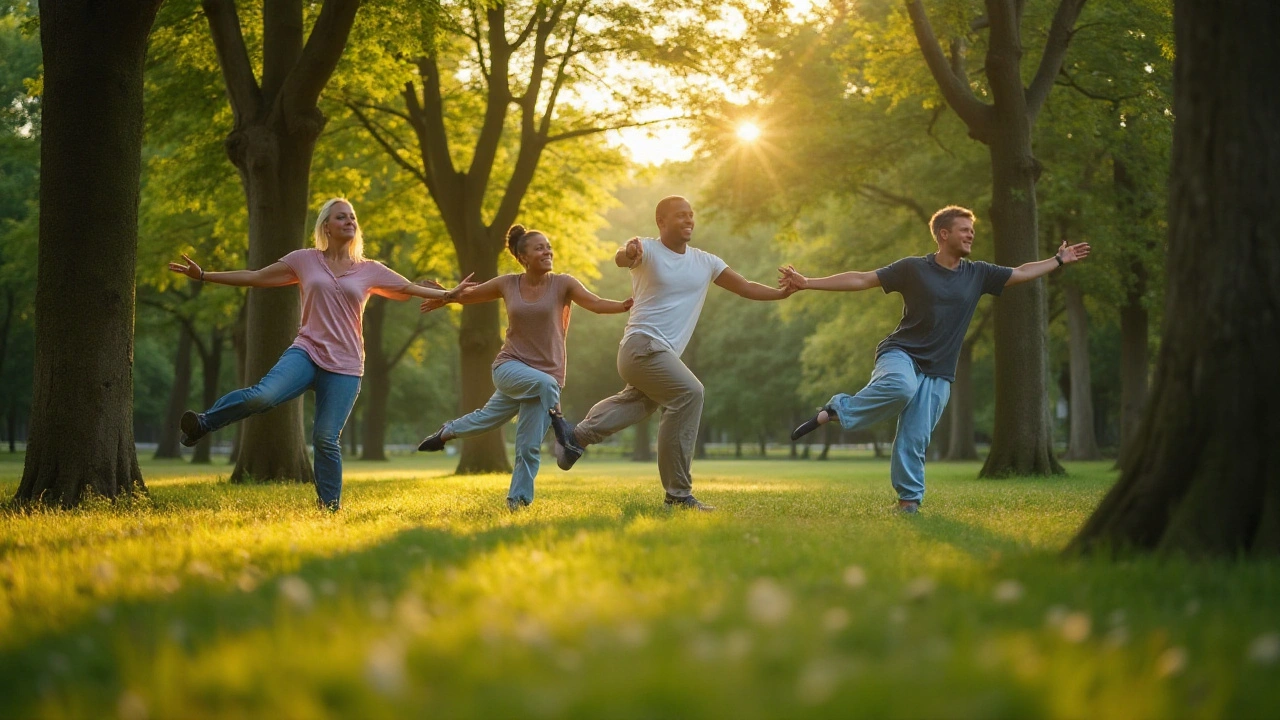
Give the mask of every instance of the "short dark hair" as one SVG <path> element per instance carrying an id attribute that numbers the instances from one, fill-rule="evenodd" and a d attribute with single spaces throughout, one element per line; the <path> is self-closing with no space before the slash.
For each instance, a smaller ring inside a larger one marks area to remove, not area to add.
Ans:
<path id="1" fill-rule="evenodd" d="M 931 231 L 936 242 L 939 238 L 940 231 L 944 229 L 951 229 L 955 220 L 962 217 L 976 222 L 976 217 L 972 211 L 961 206 L 951 205 L 943 208 L 934 213 L 929 222 Z"/>
<path id="2" fill-rule="evenodd" d="M 666 213 L 671 205 L 677 202 L 689 202 L 685 197 L 677 195 L 672 195 L 662 198 L 657 204 L 655 211 L 655 221 L 665 216 Z"/>

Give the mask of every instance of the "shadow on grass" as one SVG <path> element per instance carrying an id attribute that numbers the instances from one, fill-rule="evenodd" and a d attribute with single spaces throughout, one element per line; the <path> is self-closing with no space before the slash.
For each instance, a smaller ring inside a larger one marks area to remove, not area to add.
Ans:
<path id="1" fill-rule="evenodd" d="M 100 708 L 114 708 L 122 685 L 121 665 L 129 658 L 155 658 L 163 644 L 175 644 L 190 657 L 228 638 L 271 628 L 282 607 L 301 612 L 282 601 L 281 575 L 258 575 L 248 591 L 225 585 L 198 585 L 194 579 L 176 594 L 98 606 L 98 611 L 60 629 L 28 637 L 21 645 L 0 652 L 0 697 L 5 698 L 3 716 L 32 717 L 43 703 L 69 697 L 93 698 Z M 305 561 L 293 575 L 305 580 L 313 593 L 315 614 L 339 610 L 344 603 L 392 601 L 408 588 L 415 575 L 428 570 L 464 566 L 472 560 L 501 546 L 534 538 L 568 538 L 580 533 L 616 528 L 637 518 L 656 515 L 651 505 L 636 503 L 621 505 L 621 516 L 579 516 L 517 524 L 476 532 L 457 533 L 433 528 L 417 528 L 401 532 L 366 550 Z"/>

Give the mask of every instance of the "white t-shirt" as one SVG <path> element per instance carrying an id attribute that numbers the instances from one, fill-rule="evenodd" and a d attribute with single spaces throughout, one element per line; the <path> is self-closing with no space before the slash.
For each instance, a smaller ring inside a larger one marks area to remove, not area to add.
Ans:
<path id="1" fill-rule="evenodd" d="M 624 341 L 632 335 L 641 334 L 659 341 L 679 355 L 686 349 L 696 326 L 709 286 L 728 265 L 719 257 L 687 244 L 683 254 L 674 252 L 654 238 L 641 238 L 643 256 L 631 270 L 633 304 L 623 337 Z"/>

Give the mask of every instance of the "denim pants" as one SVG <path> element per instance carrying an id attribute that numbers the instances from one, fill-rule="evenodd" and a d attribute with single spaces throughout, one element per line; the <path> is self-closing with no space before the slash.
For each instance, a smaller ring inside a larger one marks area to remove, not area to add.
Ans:
<path id="1" fill-rule="evenodd" d="M 492 376 L 496 391 L 483 407 L 445 424 L 459 439 L 476 436 L 500 427 L 518 414 L 515 443 L 516 459 L 507 499 L 532 504 L 534 497 L 534 481 L 540 465 L 540 447 L 550 424 L 549 410 L 559 402 L 560 388 L 555 378 L 516 360 L 509 360 L 494 368 Z"/>
<path id="2" fill-rule="evenodd" d="M 255 386 L 230 392 L 199 416 L 202 425 L 211 432 L 255 414 L 260 414 L 297 397 L 309 388 L 314 388 L 316 396 L 313 430 L 314 466 L 316 489 L 321 503 L 335 509 L 340 506 L 342 479 L 342 462 L 340 436 L 360 389 L 361 376 L 333 373 L 318 367 L 302 348 L 289 347 L 271 370 Z"/>
<path id="3" fill-rule="evenodd" d="M 898 419 L 891 460 L 891 482 L 901 500 L 922 501 L 924 493 L 924 471 L 926 452 L 932 433 L 949 399 L 951 383 L 945 379 L 923 375 L 909 356 L 901 350 L 890 350 L 878 357 L 869 384 L 855 395 L 837 394 L 829 401 L 829 406 L 835 409 L 841 426 L 847 430 L 863 429 L 895 415 Z"/>

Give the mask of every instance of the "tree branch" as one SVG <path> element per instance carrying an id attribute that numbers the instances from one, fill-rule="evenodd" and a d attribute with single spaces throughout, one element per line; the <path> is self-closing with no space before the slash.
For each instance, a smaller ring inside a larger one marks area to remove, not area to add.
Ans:
<path id="1" fill-rule="evenodd" d="M 971 135 L 980 140 L 989 136 L 989 119 L 990 107 L 978 100 L 967 83 L 963 82 L 952 70 L 933 31 L 926 12 L 920 0 L 907 0 L 907 7 L 919 47 L 934 78 L 948 104 L 966 124 Z"/>
<path id="2" fill-rule="evenodd" d="M 233 0 L 203 0 L 202 7 L 209 24 L 224 82 L 233 112 L 235 126 L 240 127 L 260 112 L 261 90 L 249 59 L 240 24 Z"/>
<path id="3" fill-rule="evenodd" d="M 548 136 L 545 141 L 548 144 L 585 136 L 611 131 L 635 127 L 640 127 L 685 119 L 685 116 L 672 116 L 653 120 L 622 123 L 609 126 L 584 128 L 568 131 L 555 135 Z"/>
<path id="4" fill-rule="evenodd" d="M 479 22 L 479 16 L 474 5 L 468 5 L 470 15 L 472 23 L 472 30 L 474 34 L 467 34 L 473 41 L 476 48 L 481 73 L 487 84 L 490 80 L 490 71 L 487 64 L 486 55 L 482 39 L 482 34 Z"/>
<path id="5" fill-rule="evenodd" d="M 1038 69 L 1026 93 L 1026 103 L 1029 122 L 1033 124 L 1048 96 L 1063 64 L 1064 59 L 1072 34 L 1072 29 L 1086 0 L 1060 0 L 1052 22 Z"/>
<path id="6" fill-rule="evenodd" d="M 363 127 L 394 161 L 425 185 L 429 191 L 433 191 L 432 184 L 427 176 L 421 168 L 415 166 L 401 156 L 399 148 L 394 147 L 384 136 L 372 119 L 364 114 L 356 103 L 348 101 L 346 105 L 352 112 Z"/>
<path id="7" fill-rule="evenodd" d="M 317 103 L 320 95 L 333 73 L 344 51 L 360 0 L 325 0 L 297 64 L 289 73 L 282 89 L 282 107 L 287 113 L 286 118 L 309 112 Z"/>
<path id="8" fill-rule="evenodd" d="M 907 209 L 917 216 L 923 222 L 928 223 L 932 216 L 916 199 L 906 196 L 892 193 L 877 186 L 867 183 L 863 183 L 858 188 L 859 194 L 868 199 L 886 205 L 900 207 Z"/>

